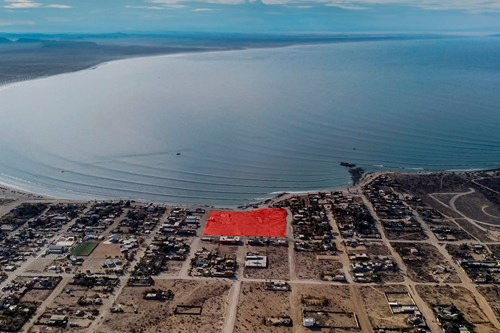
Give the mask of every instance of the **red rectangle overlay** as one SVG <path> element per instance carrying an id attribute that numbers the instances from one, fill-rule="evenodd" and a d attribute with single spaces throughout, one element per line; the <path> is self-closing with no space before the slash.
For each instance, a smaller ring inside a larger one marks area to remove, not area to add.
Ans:
<path id="1" fill-rule="evenodd" d="M 269 237 L 286 238 L 286 219 L 287 213 L 285 209 L 262 209 L 249 212 L 231 212 L 215 211 L 210 214 L 207 225 L 204 232 L 204 236 L 231 236 L 264 237 Z"/>

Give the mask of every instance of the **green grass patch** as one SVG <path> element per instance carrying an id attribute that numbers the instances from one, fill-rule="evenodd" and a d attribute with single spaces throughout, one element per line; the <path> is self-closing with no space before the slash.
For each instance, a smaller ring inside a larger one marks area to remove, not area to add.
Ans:
<path id="1" fill-rule="evenodd" d="M 72 256 L 89 256 L 97 246 L 100 243 L 96 242 L 86 242 L 78 244 L 71 253 Z"/>

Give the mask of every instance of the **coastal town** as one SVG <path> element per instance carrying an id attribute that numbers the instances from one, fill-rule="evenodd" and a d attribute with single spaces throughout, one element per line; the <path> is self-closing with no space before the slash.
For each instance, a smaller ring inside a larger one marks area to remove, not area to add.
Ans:
<path id="1" fill-rule="evenodd" d="M 500 333 L 500 170 L 459 173 L 369 174 L 348 189 L 298 194 L 285 194 L 245 208 L 234 209 L 205 206 L 177 206 L 128 200 L 81 202 L 48 198 L 5 187 L 0 188 L 0 332 L 187 332 L 219 332 L 224 333 L 283 332 L 472 333 Z"/>

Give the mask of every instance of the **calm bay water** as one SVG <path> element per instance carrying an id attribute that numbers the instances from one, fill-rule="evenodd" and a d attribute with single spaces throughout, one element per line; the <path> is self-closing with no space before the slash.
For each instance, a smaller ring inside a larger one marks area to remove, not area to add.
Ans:
<path id="1" fill-rule="evenodd" d="M 466 38 L 413 41 L 368 42 L 196 54 L 124 60 L 103 65 L 95 69 L 26 82 L 0 88 L 0 181 L 40 193 L 71 198 L 131 198 L 178 203 L 203 203 L 226 206 L 243 204 L 265 198 L 276 192 L 313 190 L 346 186 L 350 181 L 347 171 L 338 164 L 342 161 L 354 162 L 370 171 L 395 170 L 404 171 L 491 168 L 500 166 L 500 38 Z"/>

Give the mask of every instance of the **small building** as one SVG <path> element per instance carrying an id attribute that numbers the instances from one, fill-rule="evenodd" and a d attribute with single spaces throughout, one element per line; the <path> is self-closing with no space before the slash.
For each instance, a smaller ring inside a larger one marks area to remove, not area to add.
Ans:
<path id="1" fill-rule="evenodd" d="M 62 254 L 66 252 L 67 248 L 65 246 L 57 245 L 53 245 L 48 248 L 47 253 L 54 254 Z"/>
<path id="2" fill-rule="evenodd" d="M 250 268 L 267 268 L 267 256 L 258 255 L 248 254 L 245 259 L 245 267 Z"/>
<path id="3" fill-rule="evenodd" d="M 314 318 L 308 317 L 304 317 L 303 320 L 303 326 L 306 327 L 311 328 L 309 327 L 314 327 L 316 324 L 316 322 Z"/>
<path id="4" fill-rule="evenodd" d="M 68 321 L 68 317 L 64 315 L 53 315 L 49 318 L 48 323 L 49 325 L 60 326 L 64 326 L 66 325 Z"/>
<path id="5" fill-rule="evenodd" d="M 284 281 L 266 281 L 266 290 L 277 291 L 290 291 L 291 289 L 290 285 L 288 282 Z"/>
<path id="6" fill-rule="evenodd" d="M 232 245 L 236 245 L 240 243 L 240 237 L 236 236 L 235 237 L 225 236 L 221 236 L 219 240 L 219 241 L 221 244 Z"/>
<path id="7" fill-rule="evenodd" d="M 6 233 L 11 232 L 15 230 L 15 226 L 14 226 L 10 224 L 2 224 L 0 227 L 0 231 Z"/>

